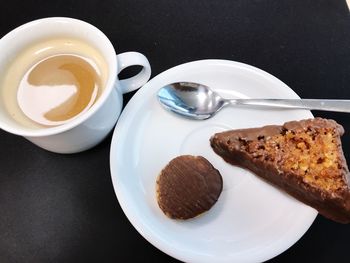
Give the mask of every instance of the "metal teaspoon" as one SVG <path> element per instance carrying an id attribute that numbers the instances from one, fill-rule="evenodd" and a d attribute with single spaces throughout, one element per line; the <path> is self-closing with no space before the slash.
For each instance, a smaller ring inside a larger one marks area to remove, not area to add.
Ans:
<path id="1" fill-rule="evenodd" d="M 188 118 L 201 120 L 209 118 L 213 116 L 225 106 L 250 106 L 282 108 L 297 109 L 320 110 L 324 111 L 345 112 L 350 113 L 350 100 L 306 99 L 229 99 L 223 98 L 218 94 L 205 85 L 189 82 L 177 82 L 164 86 L 159 90 L 157 95 L 160 103 L 167 109 Z"/>

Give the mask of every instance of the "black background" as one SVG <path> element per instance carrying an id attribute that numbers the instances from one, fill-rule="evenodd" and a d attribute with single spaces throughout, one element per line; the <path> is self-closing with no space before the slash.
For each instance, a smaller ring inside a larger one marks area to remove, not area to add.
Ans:
<path id="1" fill-rule="evenodd" d="M 98 27 L 110 38 L 118 53 L 134 50 L 145 54 L 151 63 L 152 77 L 173 66 L 190 61 L 209 58 L 235 60 L 256 66 L 274 75 L 292 88 L 303 98 L 334 98 L 345 99 L 350 97 L 350 14 L 344 0 L 232 0 L 212 1 L 208 0 L 194 1 L 91 0 L 81 1 L 25 1 L 11 0 L 1 2 L 0 15 L 0 37 L 20 25 L 34 19 L 52 16 L 66 16 L 82 19 Z M 70 155 L 61 155 L 44 151 L 22 138 L 0 131 L 0 262 L 176 262 L 176 260 L 166 255 L 148 243 L 130 224 L 120 208 L 113 190 L 109 168 L 110 136 L 100 145 L 86 152 Z M 270 262 L 349 262 L 348 253 L 350 245 L 350 226 L 339 224 L 318 216 L 308 232 L 291 248 Z M 347 131 L 343 138 L 343 146 L 346 157 L 350 160 L 350 114 L 314 112 L 315 116 L 332 118 L 342 124 Z M 126 102 L 131 98 L 132 93 L 124 96 Z"/>

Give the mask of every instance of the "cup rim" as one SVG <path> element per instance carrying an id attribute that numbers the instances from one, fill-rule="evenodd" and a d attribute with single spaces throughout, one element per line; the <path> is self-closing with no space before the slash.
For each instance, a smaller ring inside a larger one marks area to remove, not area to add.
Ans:
<path id="1" fill-rule="evenodd" d="M 41 137 L 58 134 L 71 130 L 84 122 L 88 119 L 99 109 L 100 109 L 110 95 L 114 86 L 117 76 L 117 55 L 112 44 L 108 38 L 100 29 L 89 23 L 79 19 L 68 17 L 47 17 L 34 20 L 21 25 L 15 28 L 3 36 L 0 40 L 0 42 L 5 41 L 9 41 L 13 36 L 29 29 L 30 28 L 40 26 L 40 24 L 48 22 L 55 23 L 73 23 L 78 24 L 90 30 L 103 41 L 104 48 L 106 48 L 112 58 L 111 63 L 108 63 L 108 75 L 106 83 L 102 93 L 95 103 L 84 113 L 68 122 L 54 127 L 43 128 L 30 130 L 23 130 L 19 129 L 0 121 L 0 128 L 10 133 L 27 137 Z"/>

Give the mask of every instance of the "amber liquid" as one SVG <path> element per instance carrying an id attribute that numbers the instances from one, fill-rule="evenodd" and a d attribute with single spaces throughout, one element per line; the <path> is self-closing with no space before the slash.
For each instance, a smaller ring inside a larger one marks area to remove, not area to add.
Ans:
<path id="1" fill-rule="evenodd" d="M 21 109 L 26 116 L 36 122 L 45 125 L 58 125 L 68 121 L 91 107 L 97 98 L 98 92 L 101 87 L 101 81 L 93 65 L 85 58 L 75 55 L 56 55 L 38 62 L 26 72 L 20 82 L 17 93 L 17 97 L 18 103 Z"/>
<path id="2" fill-rule="evenodd" d="M 108 66 L 102 54 L 94 47 L 82 40 L 62 37 L 43 40 L 29 45 L 19 52 L 13 58 L 9 59 L 8 65 L 0 74 L 0 109 L 4 108 L 8 114 L 8 119 L 12 124 L 25 129 L 40 129 L 64 124 L 77 118 L 89 110 L 99 98 L 103 92 L 108 76 Z"/>

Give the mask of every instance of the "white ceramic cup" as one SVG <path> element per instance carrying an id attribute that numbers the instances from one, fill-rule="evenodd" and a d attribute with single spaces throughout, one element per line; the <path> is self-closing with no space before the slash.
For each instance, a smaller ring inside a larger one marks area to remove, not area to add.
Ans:
<path id="1" fill-rule="evenodd" d="M 86 150 L 96 145 L 104 139 L 114 126 L 121 112 L 123 100 L 123 94 L 134 90 L 142 86 L 149 80 L 151 73 L 150 65 L 146 57 L 140 53 L 136 52 L 126 52 L 117 55 L 113 46 L 107 37 L 98 29 L 90 24 L 76 19 L 60 17 L 53 17 L 36 20 L 23 25 L 15 29 L 0 39 L 0 74 L 4 72 L 10 61 L 22 50 L 33 43 L 49 38 L 59 36 L 76 38 L 85 42 L 99 51 L 106 61 L 108 68 L 108 77 L 102 93 L 98 99 L 89 110 L 66 123 L 59 126 L 37 129 L 31 129 L 22 125 L 14 120 L 6 110 L 2 99 L 0 102 L 0 128 L 10 133 L 22 136 L 37 145 L 49 151 L 60 153 L 73 153 Z M 119 80 L 118 75 L 125 68 L 134 65 L 138 65 L 143 67 L 141 71 L 135 76 L 127 79 Z"/>

